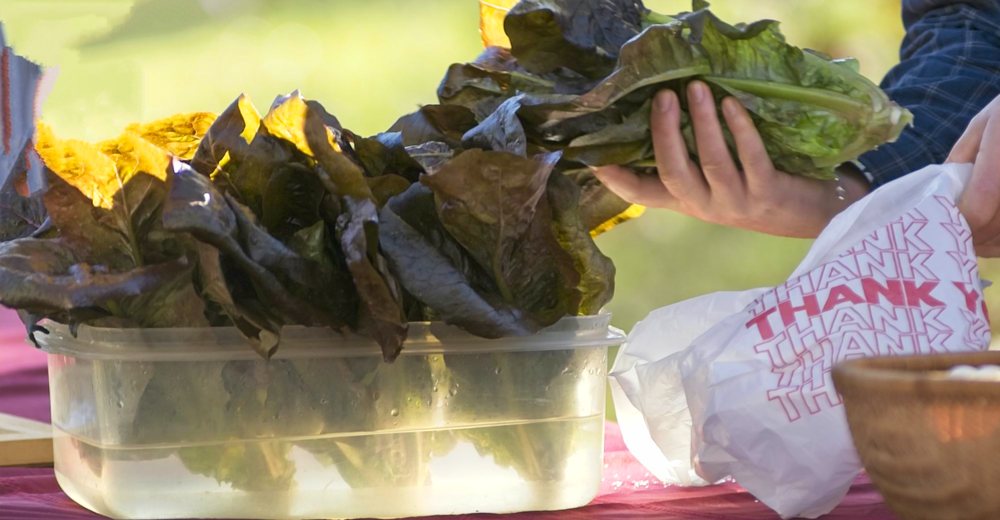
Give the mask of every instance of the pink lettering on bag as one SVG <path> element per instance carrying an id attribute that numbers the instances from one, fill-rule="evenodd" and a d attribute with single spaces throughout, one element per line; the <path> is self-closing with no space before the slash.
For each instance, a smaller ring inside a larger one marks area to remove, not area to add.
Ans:
<path id="1" fill-rule="evenodd" d="M 952 208 L 942 227 L 952 226 L 953 248 L 947 252 L 955 261 L 956 269 L 940 271 L 940 263 L 934 264 L 932 248 L 922 236 L 931 226 L 924 213 L 915 210 L 868 236 L 847 253 L 762 295 L 749 307 L 745 327 L 760 337 L 753 350 L 768 359 L 774 379 L 773 387 L 767 390 L 767 399 L 779 406 L 790 423 L 842 404 L 830 380 L 829 373 L 836 364 L 853 358 L 946 352 L 955 345 L 955 331 L 947 325 L 944 313 L 949 302 L 960 302 L 969 322 L 967 344 L 979 343 L 990 332 L 978 283 L 977 265 L 969 256 L 972 249 L 960 215 Z"/>

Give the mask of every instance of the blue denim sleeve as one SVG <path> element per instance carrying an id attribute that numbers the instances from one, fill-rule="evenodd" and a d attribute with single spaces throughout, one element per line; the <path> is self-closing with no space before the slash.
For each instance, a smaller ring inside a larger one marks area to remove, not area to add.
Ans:
<path id="1" fill-rule="evenodd" d="M 1000 95 L 1000 0 L 955 1 L 941 0 L 903 0 L 903 19 L 906 32 L 900 52 L 900 63 L 887 74 L 881 85 L 891 98 L 914 113 L 913 126 L 903 131 L 898 140 L 863 155 L 859 159 L 876 187 L 928 165 L 943 162 L 971 119 L 996 96 Z"/>

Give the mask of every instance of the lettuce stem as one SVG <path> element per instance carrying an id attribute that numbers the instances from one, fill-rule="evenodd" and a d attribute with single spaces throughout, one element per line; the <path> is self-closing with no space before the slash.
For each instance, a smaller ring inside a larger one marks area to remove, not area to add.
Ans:
<path id="1" fill-rule="evenodd" d="M 714 76 L 703 76 L 704 80 L 718 85 L 724 88 L 740 90 L 761 97 L 768 97 L 800 102 L 813 105 L 844 114 L 864 114 L 873 110 L 872 106 L 855 100 L 843 94 L 824 89 L 805 87 L 782 83 L 749 79 L 742 79 Z"/>
<path id="2" fill-rule="evenodd" d="M 676 20 L 676 18 L 672 16 L 655 12 L 650 10 L 643 18 L 643 22 L 645 26 L 652 25 L 667 24 Z"/>

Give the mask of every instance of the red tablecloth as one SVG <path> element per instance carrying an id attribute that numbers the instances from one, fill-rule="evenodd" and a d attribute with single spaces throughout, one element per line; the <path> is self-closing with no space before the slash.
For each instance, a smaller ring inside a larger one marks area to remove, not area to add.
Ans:
<path id="1" fill-rule="evenodd" d="M 599 496 L 588 506 L 570 511 L 505 515 L 469 515 L 458 517 L 433 517 L 439 520 L 468 520 L 494 518 L 509 520 L 545 519 L 572 520 L 684 519 L 743 520 L 776 520 L 777 516 L 738 486 L 730 484 L 699 488 L 684 488 L 664 486 L 645 470 L 626 449 L 616 424 L 608 423 L 606 430 L 606 444 L 604 478 Z M 48 394 L 44 354 L 25 344 L 23 328 L 11 312 L 0 309 L 0 411 L 44 421 L 49 421 Z M 0 468 L 0 520 L 78 520 L 103 518 L 75 504 L 58 487 L 51 468 Z M 844 501 L 826 520 L 895 520 L 869 481 L 861 477 Z"/>

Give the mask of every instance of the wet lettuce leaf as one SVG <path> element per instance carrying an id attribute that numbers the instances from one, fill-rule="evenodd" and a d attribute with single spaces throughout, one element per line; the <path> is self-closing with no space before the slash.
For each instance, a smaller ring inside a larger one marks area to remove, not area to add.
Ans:
<path id="1" fill-rule="evenodd" d="M 296 156 L 294 144 L 286 142 L 272 136 L 265 125 L 261 123 L 256 129 L 256 134 L 244 150 L 238 138 L 235 142 L 236 149 L 228 154 L 233 161 L 213 176 L 213 181 L 218 178 L 220 187 L 223 191 L 230 194 L 248 207 L 256 214 L 262 214 L 265 194 L 271 177 L 275 171 L 292 163 Z M 242 157 L 238 154 L 243 151 Z"/>
<path id="2" fill-rule="evenodd" d="M 572 410 L 553 410 L 551 401 L 524 390 L 533 387 L 539 381 L 546 381 L 550 395 L 570 391 L 572 374 L 585 369 L 580 362 L 581 351 L 558 350 L 532 353 L 531 364 L 512 364 L 510 356 L 502 353 L 471 355 L 457 354 L 444 356 L 453 385 L 462 389 L 449 403 L 454 418 L 471 418 L 507 414 L 513 407 L 521 417 L 570 416 L 579 413 Z M 543 483 L 558 481 L 564 477 L 567 469 L 566 457 L 574 451 L 579 431 L 573 422 L 557 421 L 529 421 L 501 428 L 472 428 L 456 430 L 454 435 L 472 444 L 480 455 L 491 458 L 497 466 L 513 468 L 525 481 Z M 482 395 L 497 396 L 484 402 Z"/>
<path id="3" fill-rule="evenodd" d="M 567 170 L 563 172 L 564 176 L 573 180 L 580 190 L 580 199 L 579 206 L 580 218 L 585 228 L 595 237 L 613 228 L 622 223 L 642 215 L 646 211 L 644 207 L 632 204 L 622 199 L 602 185 L 589 168 Z"/>
<path id="4" fill-rule="evenodd" d="M 124 297 L 114 302 L 110 307 L 112 316 L 120 319 L 118 326 L 157 328 L 184 327 L 189 328 L 206 327 L 211 325 L 206 315 L 205 303 L 195 286 L 193 281 L 194 267 L 187 263 L 186 268 L 172 276 L 165 276 L 161 284 L 137 295 Z M 110 322 L 105 321 L 102 325 L 109 326 Z"/>
<path id="5" fill-rule="evenodd" d="M 400 353 L 406 334 L 406 328 L 401 295 L 397 289 L 396 282 L 378 251 L 378 203 L 364 175 L 363 168 L 345 154 L 338 130 L 330 125 L 323 111 L 311 107 L 304 114 L 301 139 L 317 162 L 317 172 L 321 182 L 330 196 L 337 198 L 343 211 L 335 223 L 341 252 L 353 279 L 361 305 L 359 311 L 360 326 L 381 346 L 384 359 L 391 361 Z"/>
<path id="6" fill-rule="evenodd" d="M 256 111 L 241 97 L 222 115 L 226 122 L 214 126 L 207 136 L 218 136 L 212 148 L 205 148 L 202 172 L 213 172 L 171 205 L 165 217 L 172 229 L 188 232 L 220 249 L 224 257 L 249 273 L 252 287 L 233 287 L 232 298 L 216 297 L 231 318 L 242 315 L 255 344 L 273 346 L 271 322 L 328 325 L 337 328 L 349 327 L 369 333 L 384 348 L 387 360 L 397 356 L 406 333 L 400 293 L 378 250 L 378 207 L 412 183 L 395 171 L 416 179 L 423 168 L 407 154 L 399 134 L 362 138 L 342 128 L 338 120 L 319 105 L 296 93 L 278 98 L 254 131 L 252 140 L 246 141 Z M 219 201 L 226 202 L 208 210 L 185 206 L 198 197 Z M 280 302 L 277 317 L 246 310 L 267 307 L 276 295 Z M 175 178 L 177 189 L 196 178 L 185 172 Z M 241 298 L 259 305 L 236 304 Z"/>
<path id="7" fill-rule="evenodd" d="M 452 158 L 456 151 L 446 143 L 437 141 L 430 141 L 419 145 L 407 146 L 405 149 L 408 155 L 415 161 L 419 163 L 426 172 L 432 172 Z"/>
<path id="8" fill-rule="evenodd" d="M 400 353 L 407 329 L 400 294 L 393 290 L 394 279 L 389 278 L 388 269 L 383 266 L 378 250 L 378 211 L 373 201 L 368 199 L 357 200 L 349 197 L 345 201 L 349 216 L 338 221 L 338 235 L 344 256 L 358 292 L 362 305 L 360 310 L 362 325 L 381 347 L 384 358 L 388 361 L 394 360 Z"/>
<path id="9" fill-rule="evenodd" d="M 123 299 L 141 297 L 169 283 L 188 270 L 189 266 L 184 259 L 115 272 L 104 267 L 83 262 L 63 240 L 23 238 L 0 244 L 0 285 L 5 288 L 0 294 L 0 303 L 8 307 L 23 310 L 34 315 L 69 317 L 78 312 L 84 312 L 94 317 L 115 315 L 113 308 Z M 141 325 L 144 320 L 131 313 L 125 314 Z"/>
<path id="10" fill-rule="evenodd" d="M 372 137 L 366 138 L 345 130 L 345 136 L 367 176 L 375 178 L 386 175 L 394 175 L 403 178 L 409 184 L 417 181 L 424 170 L 420 163 L 414 160 L 407 152 L 400 132 L 384 132 Z"/>
<path id="11" fill-rule="evenodd" d="M 248 278 L 267 304 L 272 306 L 280 322 L 342 327 L 351 323 L 351 315 L 338 297 L 343 291 L 324 291 L 335 277 L 331 266 L 311 261 L 294 252 L 256 223 L 248 208 L 218 191 L 207 177 L 195 171 L 183 163 L 175 161 L 169 184 L 169 195 L 163 211 L 164 227 L 173 231 L 189 233 L 199 240 L 216 248 L 230 260 L 242 274 Z"/>
<path id="12" fill-rule="evenodd" d="M 238 329 L 247 338 L 254 350 L 266 357 L 273 356 L 279 344 L 281 323 L 278 319 L 264 310 L 259 304 L 240 302 L 234 297 L 222 266 L 221 255 L 218 249 L 206 243 L 198 243 L 195 247 L 198 257 L 198 269 L 197 276 L 202 296 L 205 301 L 218 306 L 229 322 Z"/>
<path id="13" fill-rule="evenodd" d="M 470 109 L 460 105 L 442 104 L 438 105 L 425 105 L 418 110 L 399 119 L 387 130 L 391 132 L 399 132 L 404 146 L 415 146 L 433 141 L 442 142 L 453 148 L 460 148 L 463 135 L 478 123 L 475 115 Z"/>
<path id="14" fill-rule="evenodd" d="M 677 90 L 686 111 L 685 87 L 695 78 L 709 83 L 719 103 L 726 96 L 734 96 L 749 109 L 776 167 L 790 173 L 830 180 L 836 167 L 881 144 L 894 140 L 913 117 L 857 71 L 848 60 L 833 60 L 788 44 L 773 20 L 731 25 L 714 16 L 705 2 L 695 2 L 694 11 L 670 16 L 650 12 L 638 2 L 624 0 L 585 2 L 570 0 L 523 0 L 506 16 L 505 25 L 512 47 L 509 55 L 491 50 L 474 63 L 451 66 L 439 89 L 440 102 L 470 108 L 480 122 L 509 113 L 509 99 L 523 95 L 517 114 L 528 138 L 528 150 L 564 151 L 565 168 L 619 164 L 640 168 L 653 166 L 653 151 L 649 142 L 648 103 L 659 89 Z M 577 90 L 583 83 L 557 73 L 571 70 L 593 79 L 584 91 Z M 476 141 L 465 145 L 480 147 L 489 142 L 480 131 Z M 689 154 L 696 155 L 693 139 L 688 139 Z M 684 114 L 685 134 L 692 135 Z"/>
<path id="15" fill-rule="evenodd" d="M 562 175 L 553 175 L 549 178 L 547 192 L 548 200 L 553 216 L 553 227 L 556 238 L 562 247 L 573 259 L 575 271 L 580 275 L 578 290 L 581 295 L 579 313 L 585 315 L 598 314 L 611 299 L 614 293 L 615 267 L 611 259 L 603 254 L 596 245 L 590 233 L 590 228 L 583 219 L 581 201 L 581 190 L 571 179 Z"/>
<path id="16" fill-rule="evenodd" d="M 521 156 L 526 156 L 528 152 L 527 137 L 523 126 L 517 115 L 520 106 L 521 96 L 506 99 L 494 112 L 475 127 L 466 132 L 462 139 L 463 147 L 506 152 Z"/>
<path id="17" fill-rule="evenodd" d="M 561 67 L 568 68 L 590 77 L 605 77 L 614 65 L 621 47 L 641 31 L 646 10 L 640 0 L 522 0 L 510 10 L 504 21 L 504 28 L 511 42 L 511 52 L 525 68 L 535 73 L 546 73 Z"/>
<path id="18" fill-rule="evenodd" d="M 533 74 L 520 65 L 507 48 L 488 47 L 471 63 L 450 65 L 438 88 L 438 98 L 442 104 L 463 106 L 472 111 L 478 121 L 485 119 L 506 99 L 524 93 L 541 95 L 550 94 L 564 94 L 579 95 L 593 88 L 595 81 L 565 68 L 543 74 Z"/>
<path id="19" fill-rule="evenodd" d="M 48 179 L 49 187 L 43 198 L 48 214 L 64 239 L 76 249 L 77 253 L 93 262 L 119 269 L 129 266 L 136 267 L 160 260 L 159 242 L 164 238 L 155 232 L 160 228 L 158 217 L 165 195 L 165 179 L 169 158 L 164 151 L 133 133 L 127 132 L 115 140 L 106 141 L 95 146 L 76 141 L 59 141 L 42 127 L 39 142 L 40 155 L 52 172 Z"/>
<path id="20" fill-rule="evenodd" d="M 422 184 L 414 184 L 408 191 L 392 199 L 381 211 L 380 243 L 392 269 L 401 284 L 411 295 L 433 311 L 435 318 L 460 327 L 480 336 L 494 338 L 529 334 L 533 326 L 523 312 L 497 298 L 495 285 L 489 274 L 485 272 L 451 236 L 438 219 L 433 192 Z"/>
<path id="21" fill-rule="evenodd" d="M 262 196 L 260 218 L 263 225 L 273 236 L 286 243 L 296 233 L 303 229 L 310 227 L 322 219 L 322 208 L 325 195 L 323 185 L 313 169 L 298 163 L 290 163 L 276 167 L 272 171 Z"/>
<path id="22" fill-rule="evenodd" d="M 170 117 L 144 124 L 134 124 L 127 127 L 126 131 L 135 134 L 163 150 L 182 159 L 189 160 L 194 156 L 204 137 L 217 118 L 213 113 L 196 112 L 195 113 L 179 114 Z"/>
<path id="23" fill-rule="evenodd" d="M 245 368 L 251 363 L 235 361 L 224 364 L 212 363 L 196 364 L 179 369 L 167 366 L 157 366 L 146 384 L 136 407 L 136 415 L 130 435 L 135 442 L 152 444 L 178 438 L 206 440 L 227 438 L 234 435 L 244 439 L 260 439 L 254 442 L 198 443 L 177 449 L 177 455 L 190 472 L 210 477 L 243 491 L 264 493 L 287 489 L 294 484 L 295 467 L 290 457 L 290 444 L 266 438 L 274 434 L 257 426 L 266 420 L 269 428 L 275 423 L 274 407 L 284 404 L 272 396 L 283 390 L 299 390 L 282 377 L 285 373 L 276 363 L 269 363 L 255 373 Z M 275 375 L 271 392 L 267 392 L 271 373 Z M 285 413 L 297 413 L 301 410 L 288 408 Z"/>
<path id="24" fill-rule="evenodd" d="M 92 146 L 82 142 L 58 140 L 42 126 L 39 142 L 40 155 L 48 168 L 48 188 L 41 198 L 56 233 L 59 246 L 65 249 L 58 263 L 54 244 L 50 244 L 47 251 L 36 253 L 41 257 L 47 253 L 51 261 L 41 272 L 54 276 L 74 276 L 77 284 L 73 290 L 67 278 L 56 278 L 78 294 L 68 303 L 47 312 L 70 316 L 71 325 L 84 312 L 105 325 L 157 327 L 180 326 L 194 327 L 207 325 L 203 303 L 193 283 L 192 275 L 195 260 L 190 255 L 190 241 L 163 228 L 159 215 L 166 195 L 165 177 L 169 154 L 134 131 L 127 131 L 117 138 Z M 134 130 L 150 133 L 149 127 L 134 126 Z M 34 308 L 33 313 L 47 315 Z"/>
<path id="25" fill-rule="evenodd" d="M 214 120 L 199 143 L 191 162 L 192 167 L 203 174 L 212 176 L 216 170 L 230 161 L 240 162 L 244 159 L 260 125 L 260 116 L 247 97 L 242 94 Z"/>
<path id="26" fill-rule="evenodd" d="M 366 179 L 373 196 L 379 208 L 383 206 L 393 197 L 406 191 L 413 184 L 402 176 L 392 174 L 378 176 Z"/>
<path id="27" fill-rule="evenodd" d="M 32 236 L 39 232 L 43 232 L 48 223 L 48 215 L 45 208 L 41 193 L 24 196 L 11 189 L 0 190 L 0 242 L 8 241 Z"/>
<path id="28" fill-rule="evenodd" d="M 564 103 L 541 104 L 534 110 L 543 114 L 541 128 L 548 128 L 568 119 L 605 110 L 624 98 L 627 106 L 641 105 L 651 97 L 655 91 L 653 87 L 662 87 L 671 82 L 710 73 L 711 65 L 700 49 L 684 37 L 685 27 L 675 23 L 670 25 L 656 25 L 648 27 L 636 38 L 623 46 L 615 68 L 607 77 L 592 89 Z M 625 98 L 639 94 L 636 100 Z"/>
<path id="29" fill-rule="evenodd" d="M 787 171 L 809 173 L 816 177 L 830 178 L 836 166 L 896 137 L 912 118 L 908 111 L 893 104 L 877 86 L 859 73 L 847 62 L 828 59 L 787 44 L 778 29 L 778 21 L 761 21 L 737 28 L 721 21 L 705 8 L 681 18 L 691 29 L 692 35 L 711 61 L 712 73 L 704 78 L 725 94 L 735 96 L 749 109 L 777 168 Z"/>
<path id="30" fill-rule="evenodd" d="M 562 316 L 577 314 L 581 296 L 577 288 L 581 276 L 574 268 L 572 259 L 556 240 L 551 225 L 552 217 L 546 196 L 547 181 L 560 157 L 558 153 L 528 159 L 504 152 L 467 150 L 450 161 L 435 172 L 421 179 L 434 192 L 438 215 L 444 227 L 492 278 L 503 301 L 524 311 L 536 322 L 535 329 L 552 324 Z"/>
<path id="31" fill-rule="evenodd" d="M 564 150 L 564 159 L 592 166 L 632 164 L 645 160 L 653 156 L 650 126 L 649 127 L 651 101 L 647 101 L 620 123 L 608 125 L 597 131 L 574 138 Z"/>

